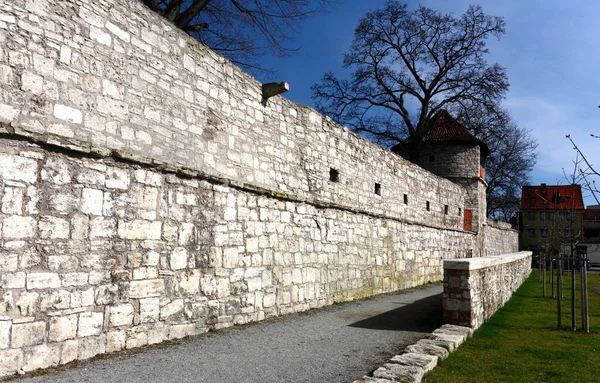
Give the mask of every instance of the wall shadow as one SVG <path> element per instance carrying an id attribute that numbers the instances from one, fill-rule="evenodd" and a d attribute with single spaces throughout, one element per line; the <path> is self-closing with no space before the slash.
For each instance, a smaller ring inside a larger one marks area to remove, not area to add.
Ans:
<path id="1" fill-rule="evenodd" d="M 355 322 L 348 326 L 352 327 L 380 330 L 427 332 L 431 332 L 443 324 L 442 293 L 424 298 L 407 305 Z"/>

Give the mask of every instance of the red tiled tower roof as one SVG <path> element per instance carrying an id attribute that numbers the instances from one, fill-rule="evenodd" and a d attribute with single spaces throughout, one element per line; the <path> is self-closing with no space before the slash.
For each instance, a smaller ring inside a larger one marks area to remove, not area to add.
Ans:
<path id="1" fill-rule="evenodd" d="M 433 117 L 430 123 L 428 132 L 427 130 L 422 141 L 423 143 L 430 142 L 446 142 L 467 143 L 471 143 L 479 145 L 481 149 L 481 153 L 485 156 L 489 155 L 490 151 L 486 143 L 472 135 L 463 125 L 458 122 L 445 110 L 441 108 Z M 396 152 L 400 152 L 403 145 L 411 143 L 412 139 L 409 138 L 391 148 L 392 151 Z"/>
<path id="2" fill-rule="evenodd" d="M 580 185 L 550 185 L 543 184 L 532 186 L 522 186 L 521 210 L 538 209 L 584 209 L 582 194 Z"/>
<path id="3" fill-rule="evenodd" d="M 490 154 L 490 150 L 485 142 L 477 138 L 473 135 L 461 124 L 454 119 L 446 110 L 442 109 L 435 114 L 432 120 L 433 127 L 424 135 L 423 142 L 450 142 L 473 143 L 477 144 L 481 147 L 482 153 L 486 156 Z"/>

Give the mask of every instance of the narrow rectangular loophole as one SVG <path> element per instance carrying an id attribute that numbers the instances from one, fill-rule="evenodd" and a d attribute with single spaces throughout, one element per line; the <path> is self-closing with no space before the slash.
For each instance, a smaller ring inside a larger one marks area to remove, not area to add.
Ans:
<path id="1" fill-rule="evenodd" d="M 381 195 L 381 184 L 379 183 L 375 183 L 374 188 L 374 193 L 377 195 Z"/>
<path id="2" fill-rule="evenodd" d="M 448 215 L 449 208 L 448 205 L 445 205 L 444 208 L 444 214 L 447 215 Z"/>
<path id="3" fill-rule="evenodd" d="M 403 198 L 405 206 L 406 205 L 408 204 L 408 195 L 406 194 L 404 194 Z"/>
<path id="4" fill-rule="evenodd" d="M 337 169 L 331 168 L 330 169 L 330 181 L 333 182 L 339 182 L 339 172 Z"/>
<path id="5" fill-rule="evenodd" d="M 430 202 L 428 201 L 426 201 L 426 210 L 429 211 L 430 211 Z"/>
<path id="6" fill-rule="evenodd" d="M 458 216 L 461 216 L 462 214 L 462 210 L 459 206 L 458 211 Z"/>

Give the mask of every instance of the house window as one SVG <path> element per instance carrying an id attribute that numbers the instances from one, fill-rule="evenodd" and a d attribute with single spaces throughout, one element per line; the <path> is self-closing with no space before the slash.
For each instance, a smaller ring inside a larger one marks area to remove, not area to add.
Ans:
<path id="1" fill-rule="evenodd" d="M 331 168 L 330 169 L 330 181 L 333 182 L 339 182 L 339 172 L 337 169 Z"/>
<path id="2" fill-rule="evenodd" d="M 565 214 L 565 218 L 567 221 L 571 221 L 572 219 L 572 213 L 570 212 L 566 212 Z"/>
<path id="3" fill-rule="evenodd" d="M 408 195 L 406 194 L 404 194 L 403 198 L 405 206 L 406 205 L 408 204 Z"/>
<path id="4" fill-rule="evenodd" d="M 381 195 L 381 184 L 379 183 L 375 183 L 374 192 L 377 195 Z"/>
<path id="5" fill-rule="evenodd" d="M 558 216 L 560 221 L 564 221 L 565 219 L 565 212 L 562 211 L 558 213 Z"/>
<path id="6" fill-rule="evenodd" d="M 547 212 L 544 211 L 540 212 L 540 220 L 546 220 L 546 213 Z"/>
<path id="7" fill-rule="evenodd" d="M 528 237 L 533 238 L 534 238 L 536 234 L 535 232 L 535 228 L 532 228 L 528 229 Z"/>
<path id="8" fill-rule="evenodd" d="M 547 219 L 548 220 L 554 221 L 553 220 L 555 219 L 555 215 L 554 211 L 550 211 L 546 213 Z"/>
<path id="9" fill-rule="evenodd" d="M 448 205 L 444 205 L 444 214 L 447 215 L 448 215 L 448 211 L 449 209 Z"/>
<path id="10" fill-rule="evenodd" d="M 535 220 L 536 218 L 536 212 L 534 211 L 529 211 L 527 215 L 529 221 L 530 220 Z"/>
<path id="11" fill-rule="evenodd" d="M 548 236 L 548 229 L 544 228 L 542 228 L 541 231 L 541 237 L 543 238 L 547 238 Z"/>
<path id="12" fill-rule="evenodd" d="M 430 202 L 428 201 L 426 201 L 426 210 L 429 211 L 430 211 Z"/>

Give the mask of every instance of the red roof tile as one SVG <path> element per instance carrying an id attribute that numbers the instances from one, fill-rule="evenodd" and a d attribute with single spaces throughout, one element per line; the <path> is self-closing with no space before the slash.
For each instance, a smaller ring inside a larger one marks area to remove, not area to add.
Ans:
<path id="1" fill-rule="evenodd" d="M 485 155 L 489 155 L 489 149 L 485 143 L 471 134 L 465 127 L 454 119 L 446 110 L 442 109 L 435 114 L 433 118 L 433 126 L 426 134 L 423 140 L 425 142 L 444 141 L 476 143 L 480 145 L 485 153 Z"/>
<path id="2" fill-rule="evenodd" d="M 584 209 L 582 194 L 580 185 L 542 185 L 532 186 L 522 186 L 521 210 L 538 209 Z"/>

